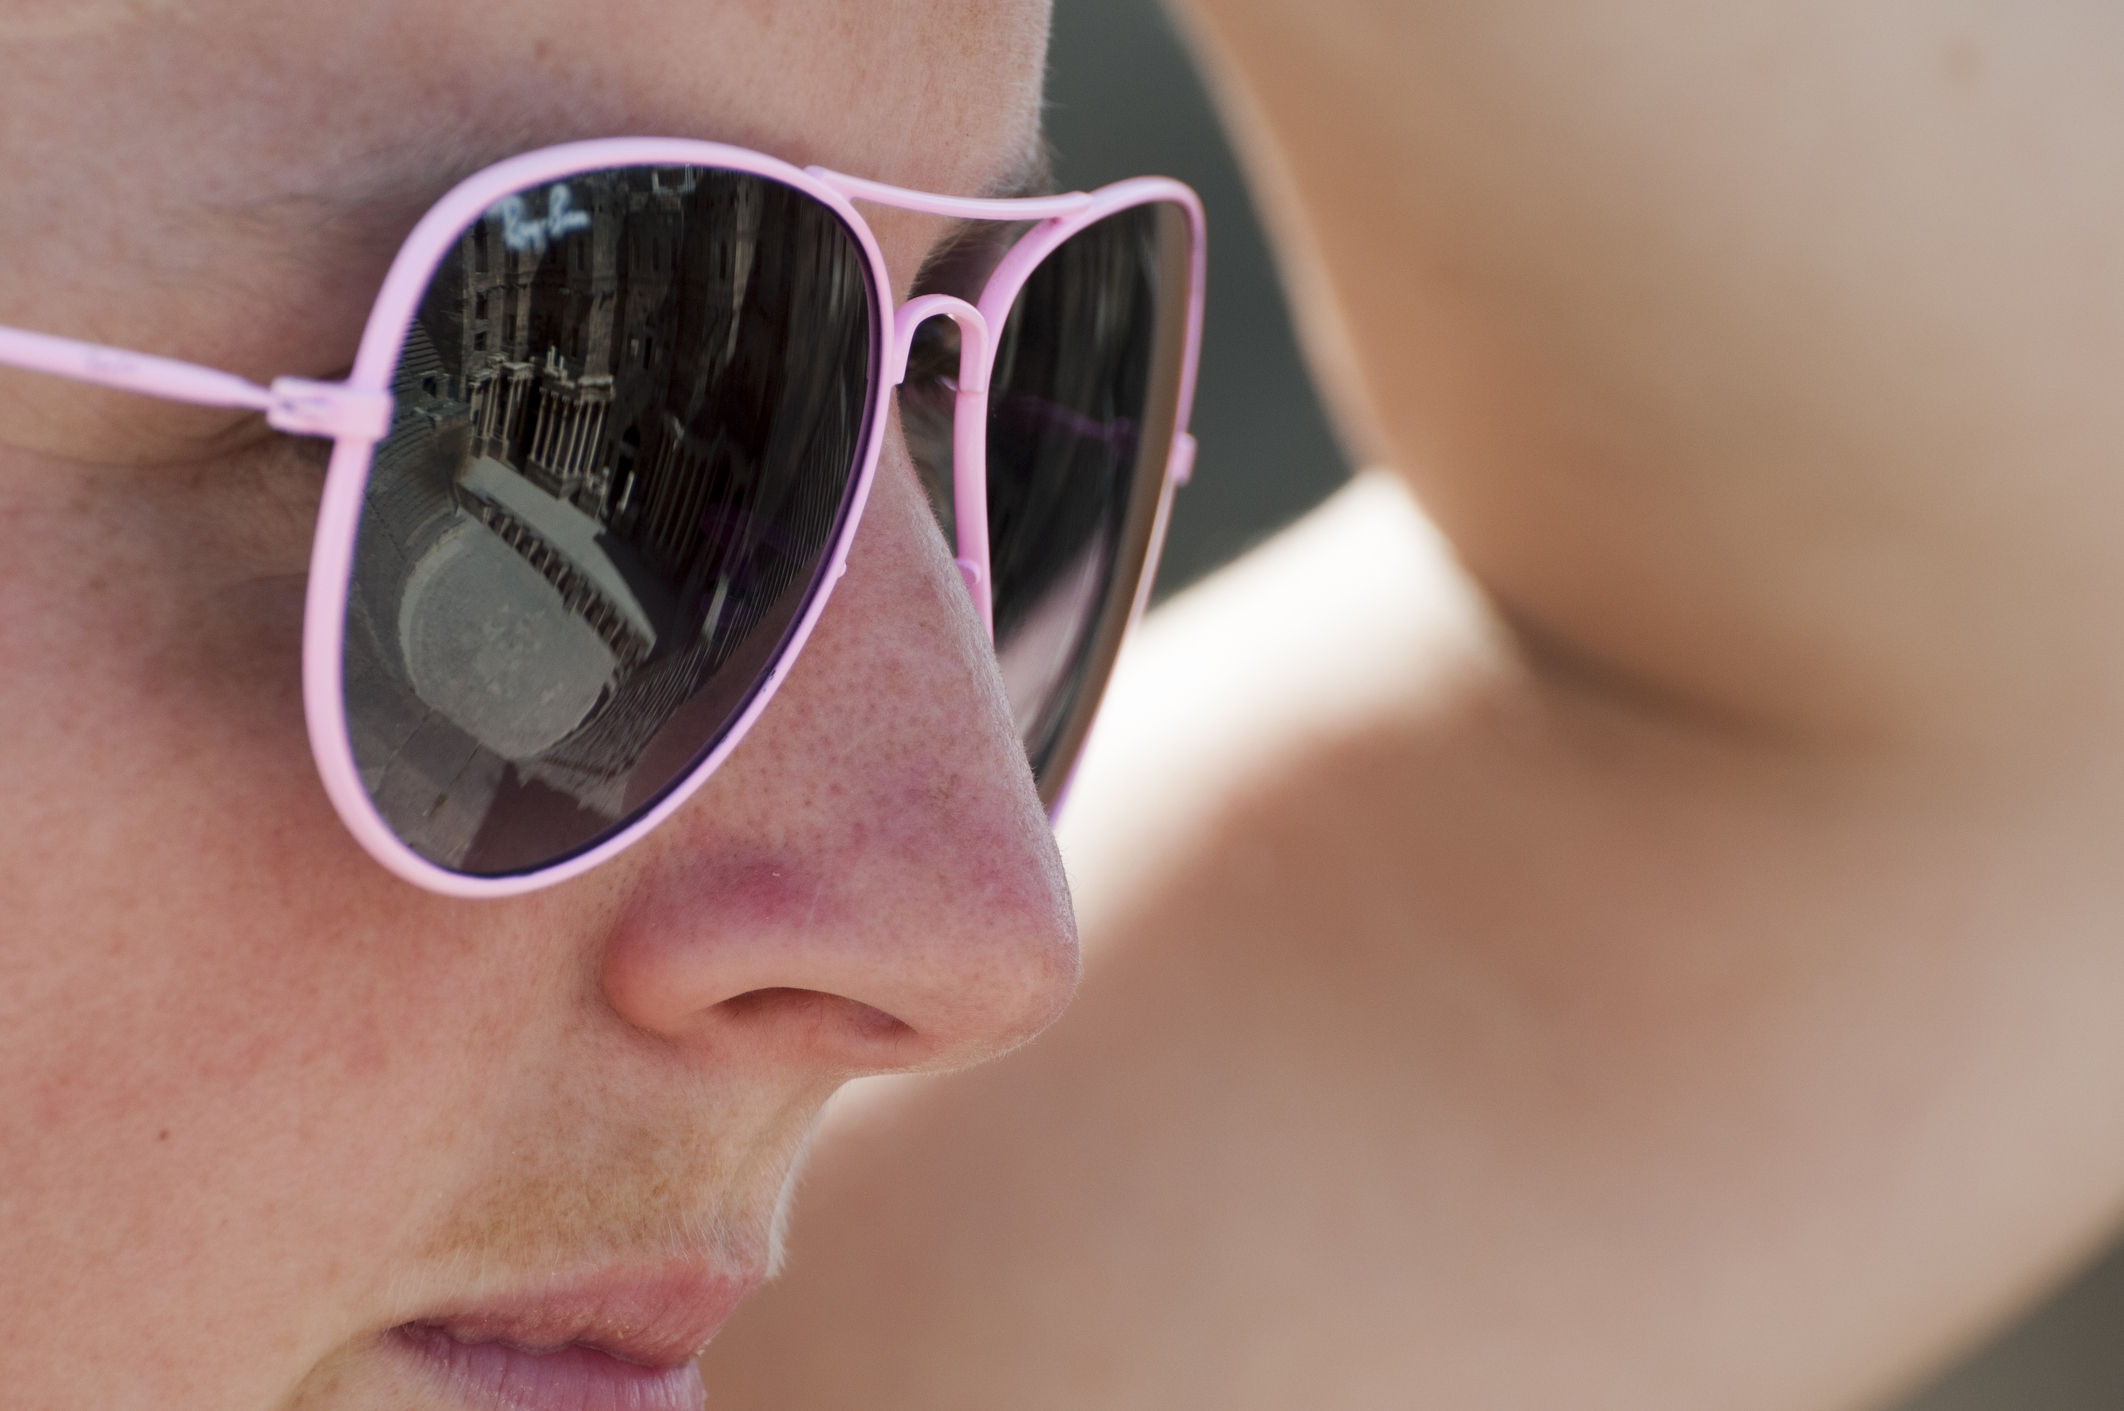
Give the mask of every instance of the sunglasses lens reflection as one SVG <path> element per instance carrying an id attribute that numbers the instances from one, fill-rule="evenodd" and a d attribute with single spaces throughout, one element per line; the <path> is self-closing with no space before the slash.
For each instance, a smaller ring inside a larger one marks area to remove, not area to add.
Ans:
<path id="1" fill-rule="evenodd" d="M 1189 225 L 1183 209 L 1169 202 L 1125 209 L 1078 232 L 1045 258 L 1024 284 L 1000 336 L 991 390 L 988 436 L 988 492 L 997 649 L 1011 704 L 1045 802 L 1052 804 L 1066 783 L 1129 621 L 1150 548 L 1176 424 L 1191 279 Z"/>
<path id="2" fill-rule="evenodd" d="M 428 287 L 394 376 L 397 416 L 371 467 L 345 624 L 344 687 L 348 728 L 363 783 L 389 827 L 418 854 L 452 871 L 491 877 L 543 868 L 598 844 L 648 810 L 720 742 L 762 686 L 816 592 L 866 449 L 879 311 L 860 242 L 828 206 L 770 178 L 705 168 L 633 167 L 587 173 L 498 202 L 459 239 Z"/>

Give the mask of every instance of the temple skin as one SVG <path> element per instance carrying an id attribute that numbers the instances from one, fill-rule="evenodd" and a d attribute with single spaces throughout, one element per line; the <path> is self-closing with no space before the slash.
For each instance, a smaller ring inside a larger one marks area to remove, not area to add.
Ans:
<path id="1" fill-rule="evenodd" d="M 844 580 L 772 707 L 720 773 L 661 829 L 595 873 L 529 898 L 466 903 L 425 894 L 383 871 L 345 835 L 317 784 L 304 733 L 299 670 L 303 575 L 322 471 L 320 445 L 269 434 L 259 419 L 0 373 L 0 899 L 0 1402 L 20 1410 L 333 1411 L 454 1405 L 389 1336 L 409 1321 L 473 1328 L 496 1305 L 531 1327 L 568 1327 L 661 1288 L 747 1286 L 770 1268 L 796 1162 L 821 1102 L 850 1075 L 964 1065 L 1021 1043 L 1057 1013 L 1076 981 L 1076 943 L 1064 878 L 978 621 L 894 431 Z M 254 377 L 341 374 L 396 241 L 455 180 L 502 156 L 567 139 L 645 134 L 714 139 L 927 190 L 971 195 L 1013 186 L 1035 165 L 1043 2 L 626 4 L 174 3 L 60 5 L 0 0 L 0 209 L 8 214 L 0 323 L 185 359 Z M 949 221 L 872 211 L 899 298 Z M 656 1321 L 696 1327 L 714 1311 L 676 1309 Z M 545 1308 L 556 1287 L 584 1310 Z"/>
<path id="2" fill-rule="evenodd" d="M 705 1362 L 728 1406 L 1181 1408 L 1480 1406 L 1795 1411 L 1888 1398 L 2083 1258 L 2124 1203 L 2124 1130 L 2114 1120 L 2124 986 L 2124 479 L 2124 29 L 2099 6 L 1634 1 L 1595 7 L 1401 0 L 1192 0 L 1184 12 L 1271 219 L 1310 352 L 1351 441 L 1381 467 L 1292 533 L 1154 616 L 1118 680 L 1062 829 L 1088 955 L 1079 1002 L 1037 1047 L 978 1074 L 883 1082 L 836 1109 L 811 1170 L 787 1279 L 742 1313 Z"/>

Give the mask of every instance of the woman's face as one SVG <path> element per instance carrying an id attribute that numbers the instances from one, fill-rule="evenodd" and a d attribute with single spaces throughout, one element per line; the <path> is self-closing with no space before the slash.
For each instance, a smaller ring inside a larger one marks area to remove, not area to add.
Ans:
<path id="1" fill-rule="evenodd" d="M 1034 1034 L 1067 999 L 1077 959 L 1064 881 L 976 621 L 896 438 L 889 444 L 847 575 L 776 702 L 717 776 L 659 832 L 584 879 L 514 902 L 448 902 L 389 877 L 343 833 L 312 771 L 298 694 L 302 584 L 321 455 L 244 419 L 7 373 L 0 390 L 0 1138 L 0 1380 L 9 1406 L 207 1408 L 491 1407 L 502 1373 L 592 1408 L 619 1360 L 676 1365 L 771 1264 L 794 1165 L 819 1104 L 852 1074 L 973 1062 Z M 712 138 L 913 186 L 968 193 L 1020 180 L 1036 147 L 1044 0 L 625 0 L 621 3 L 0 3 L 0 321 L 270 376 L 343 370 L 397 238 L 454 180 L 502 155 L 571 138 L 632 133 Z M 869 210 L 901 295 L 944 224 Z"/>

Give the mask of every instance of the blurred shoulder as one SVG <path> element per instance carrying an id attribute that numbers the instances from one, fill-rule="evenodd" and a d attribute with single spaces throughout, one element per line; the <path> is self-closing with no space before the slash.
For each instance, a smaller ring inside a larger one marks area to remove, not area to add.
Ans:
<path id="1" fill-rule="evenodd" d="M 1511 643 L 1399 475 L 1366 471 L 1304 519 L 1150 614 L 1125 650 L 1062 816 L 1060 835 L 1089 938 L 1101 934 L 1093 916 L 1161 877 L 1177 855 L 1230 825 L 1235 810 L 1294 784 L 1343 742 L 1440 710 L 1471 687 L 1490 688 L 1514 672 Z"/>

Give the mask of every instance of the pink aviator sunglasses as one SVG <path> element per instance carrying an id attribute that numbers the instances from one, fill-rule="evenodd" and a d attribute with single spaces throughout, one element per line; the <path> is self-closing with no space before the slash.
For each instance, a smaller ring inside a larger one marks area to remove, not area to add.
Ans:
<path id="1" fill-rule="evenodd" d="M 1195 445 L 1186 430 L 1199 345 L 1204 268 L 1202 207 L 1185 185 L 1146 176 L 1083 194 L 980 200 L 917 193 L 704 141 L 633 138 L 575 142 L 509 158 L 461 182 L 417 224 L 391 265 L 344 383 L 281 377 L 266 388 L 209 367 L 0 327 L 0 363 L 188 403 L 260 410 L 275 429 L 335 441 L 310 558 L 302 662 L 308 734 L 324 788 L 352 836 L 390 871 L 433 892 L 472 897 L 516 894 L 571 878 L 625 848 L 679 806 L 738 744 L 807 640 L 843 567 L 871 486 L 895 390 L 908 443 L 995 650 L 1043 801 L 1058 802 L 1121 643 L 1148 592 L 1174 487 L 1188 479 Z M 955 241 L 918 295 L 894 309 L 881 250 L 853 201 L 961 219 L 1001 237 Z"/>

